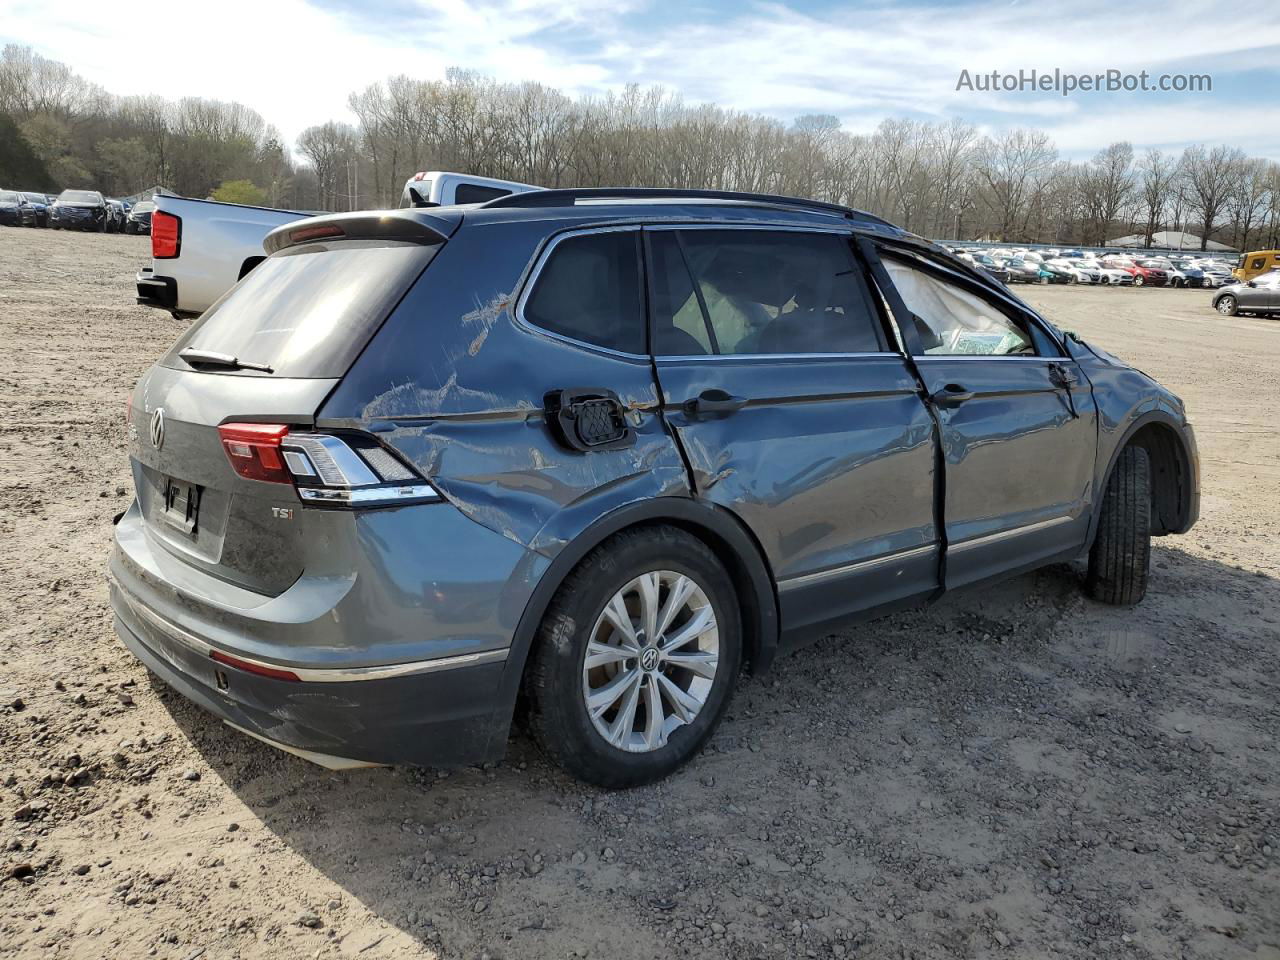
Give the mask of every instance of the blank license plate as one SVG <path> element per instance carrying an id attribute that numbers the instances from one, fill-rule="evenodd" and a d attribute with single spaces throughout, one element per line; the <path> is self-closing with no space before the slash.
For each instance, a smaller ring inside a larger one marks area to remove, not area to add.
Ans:
<path id="1" fill-rule="evenodd" d="M 188 534 L 194 535 L 197 525 L 200 492 L 200 488 L 196 485 L 167 478 L 165 488 L 163 518 L 167 523 Z"/>

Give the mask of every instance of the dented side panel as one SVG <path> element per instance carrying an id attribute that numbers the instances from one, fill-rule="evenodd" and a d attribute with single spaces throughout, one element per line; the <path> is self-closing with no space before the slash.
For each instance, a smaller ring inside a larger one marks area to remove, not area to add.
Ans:
<path id="1" fill-rule="evenodd" d="M 477 223 L 453 236 L 319 413 L 319 424 L 374 430 L 420 469 L 452 504 L 476 522 L 548 557 L 593 522 L 615 508 L 654 496 L 689 495 L 687 475 L 676 444 L 664 424 L 649 359 L 594 349 L 540 332 L 517 319 L 515 305 L 527 273 L 549 230 L 544 220 Z M 544 398 L 549 391 L 581 387 L 603 387 L 618 394 L 635 440 L 625 447 L 579 453 L 557 442 L 543 418 Z"/>
<path id="2" fill-rule="evenodd" d="M 658 360 L 658 375 L 667 399 L 667 415 L 687 453 L 698 495 L 730 510 L 744 521 L 761 545 L 778 580 L 784 627 L 789 629 L 928 594 L 938 587 L 939 538 L 935 515 L 935 426 L 902 357 L 889 355 L 776 357 L 754 356 Z M 703 416 L 689 410 L 685 403 L 712 389 L 746 399 L 745 406 L 731 414 Z"/>

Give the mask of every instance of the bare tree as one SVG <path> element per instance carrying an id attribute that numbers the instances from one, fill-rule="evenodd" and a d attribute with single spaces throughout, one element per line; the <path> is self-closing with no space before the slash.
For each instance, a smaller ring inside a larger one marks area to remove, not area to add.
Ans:
<path id="1" fill-rule="evenodd" d="M 1201 227 L 1201 250 L 1205 251 L 1219 216 L 1227 202 L 1240 165 L 1245 159 L 1243 151 L 1223 145 L 1207 151 L 1201 144 L 1186 148 L 1183 158 L 1184 179 L 1188 189 L 1188 198 L 1191 210 L 1198 215 Z"/>
<path id="2" fill-rule="evenodd" d="M 1151 248 L 1154 232 L 1163 224 L 1173 186 L 1181 174 L 1177 161 L 1153 147 L 1145 153 L 1139 164 L 1139 189 L 1142 206 L 1145 213 L 1145 246 Z"/>
<path id="3" fill-rule="evenodd" d="M 1029 202 L 1046 176 L 1050 174 L 1057 156 L 1056 149 L 1047 135 L 1041 131 L 1018 129 L 1007 132 L 997 139 L 985 137 L 976 148 L 974 159 L 975 170 L 983 187 L 982 199 L 995 216 L 996 232 L 1002 240 L 1017 239 L 1016 235 L 1025 224 Z"/>

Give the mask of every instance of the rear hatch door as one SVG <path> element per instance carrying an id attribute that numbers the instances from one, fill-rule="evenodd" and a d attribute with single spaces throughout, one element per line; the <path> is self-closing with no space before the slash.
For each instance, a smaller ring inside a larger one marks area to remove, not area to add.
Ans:
<path id="1" fill-rule="evenodd" d="M 141 381 L 129 401 L 130 451 L 140 511 L 150 538 L 176 557 L 212 575 L 266 595 L 278 595 L 302 575 L 309 554 L 325 545 L 308 542 L 333 527 L 305 521 L 293 484 L 250 479 L 233 470 L 218 430 L 227 423 L 265 423 L 305 426 L 379 326 L 431 260 L 440 245 L 406 241 L 340 240 L 308 243 L 276 252 L 212 306 Z"/>

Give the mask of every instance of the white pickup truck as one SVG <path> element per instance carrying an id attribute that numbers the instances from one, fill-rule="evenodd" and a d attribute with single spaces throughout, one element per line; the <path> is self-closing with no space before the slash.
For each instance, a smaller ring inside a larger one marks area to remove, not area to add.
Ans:
<path id="1" fill-rule="evenodd" d="M 155 195 L 151 226 L 152 262 L 136 274 L 137 303 L 168 310 L 177 318 L 199 315 L 266 257 L 262 242 L 270 231 L 283 224 L 316 215 L 322 211 L 297 211 L 258 207 L 180 197 L 163 193 Z M 400 207 L 483 203 L 501 196 L 541 189 L 533 185 L 449 172 L 431 171 L 416 173 L 404 186 Z"/>

